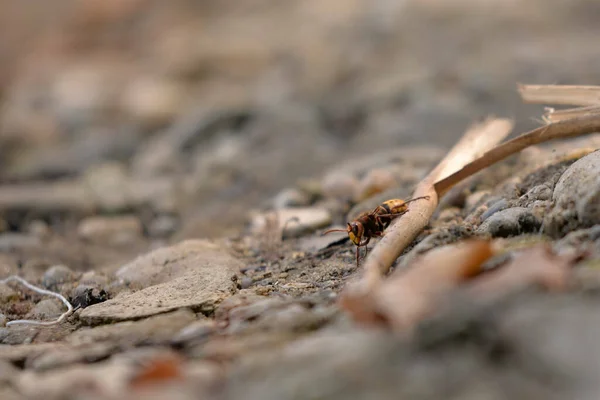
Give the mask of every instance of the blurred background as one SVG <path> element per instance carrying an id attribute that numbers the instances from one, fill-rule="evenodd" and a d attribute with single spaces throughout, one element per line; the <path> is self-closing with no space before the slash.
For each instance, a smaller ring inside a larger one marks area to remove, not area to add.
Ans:
<path id="1" fill-rule="evenodd" d="M 599 84 L 600 56 L 598 49 L 600 2 L 592 0 L 453 0 L 217 0 L 88 0 L 18 1 L 0 0 L 0 192 L 16 194 L 8 200 L 0 195 L 0 205 L 10 203 L 20 193 L 35 207 L 40 198 L 46 198 L 44 206 L 71 214 L 82 183 L 92 185 L 102 207 L 115 213 L 135 207 L 149 231 L 159 236 L 218 236 L 236 233 L 245 224 L 248 209 L 266 207 L 270 198 L 284 188 L 313 177 L 334 166 L 393 147 L 418 144 L 448 148 L 472 121 L 490 114 L 517 118 L 516 133 L 537 126 L 542 107 L 521 104 L 515 84 Z M 4 230 L 22 230 L 23 214 L 5 214 Z"/>

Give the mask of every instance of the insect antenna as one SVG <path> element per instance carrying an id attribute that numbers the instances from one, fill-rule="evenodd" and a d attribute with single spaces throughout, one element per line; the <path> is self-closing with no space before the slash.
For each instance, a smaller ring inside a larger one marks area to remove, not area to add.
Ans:
<path id="1" fill-rule="evenodd" d="M 321 234 L 323 235 L 333 232 L 347 232 L 347 229 L 343 229 L 337 228 L 339 229 L 331 229 L 324 232 Z"/>

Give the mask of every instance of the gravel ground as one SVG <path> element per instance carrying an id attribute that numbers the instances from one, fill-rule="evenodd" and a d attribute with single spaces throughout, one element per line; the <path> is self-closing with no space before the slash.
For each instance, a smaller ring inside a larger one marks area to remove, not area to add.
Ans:
<path id="1" fill-rule="evenodd" d="M 600 221 L 600 134 L 530 148 L 458 185 L 444 199 L 429 226 L 398 261 L 466 237 L 504 238 L 507 250 L 544 242 L 558 251 L 586 250 L 586 257 L 574 267 L 574 283 L 562 294 L 528 288 L 486 304 L 470 302 L 457 293 L 409 339 L 356 324 L 336 303 L 340 292 L 358 273 L 353 246 L 343 233 L 320 235 L 390 196 L 407 196 L 472 122 L 491 114 L 515 119 L 515 134 L 537 126 L 544 107 L 520 102 L 516 83 L 597 84 L 600 80 L 600 57 L 595 53 L 600 7 L 593 0 L 508 2 L 464 0 L 455 2 L 366 0 L 201 2 L 133 0 L 80 1 L 58 0 L 51 6 L 3 2 L 0 10 L 0 280 L 15 274 L 38 286 L 63 295 L 77 309 L 59 324 L 49 326 L 5 325 L 16 319 L 52 320 L 65 311 L 61 302 L 12 282 L 0 283 L 0 399 L 125 399 L 132 398 L 301 399 L 483 399 L 595 399 L 600 393 L 599 299 Z"/>

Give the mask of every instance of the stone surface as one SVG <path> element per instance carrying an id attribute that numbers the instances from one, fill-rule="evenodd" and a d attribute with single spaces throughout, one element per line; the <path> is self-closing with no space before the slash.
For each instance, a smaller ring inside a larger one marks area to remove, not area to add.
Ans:
<path id="1" fill-rule="evenodd" d="M 112 217 L 102 216 L 89 217 L 81 221 L 78 227 L 78 235 L 83 239 L 97 244 L 116 245 L 126 245 L 140 239 L 143 232 L 142 222 L 135 216 L 125 216 L 116 216 Z"/>
<path id="2" fill-rule="evenodd" d="M 26 315 L 26 319 L 43 320 L 50 320 L 59 317 L 62 313 L 66 311 L 66 307 L 60 300 L 56 299 L 45 299 L 37 303 L 33 309 Z"/>
<path id="3" fill-rule="evenodd" d="M 75 275 L 71 269 L 64 265 L 56 265 L 49 268 L 44 274 L 42 280 L 42 284 L 47 288 L 55 288 L 59 285 L 73 280 Z"/>
<path id="4" fill-rule="evenodd" d="M 529 209 L 521 207 L 513 207 L 495 213 L 484 221 L 479 227 L 477 232 L 490 234 L 493 237 L 507 237 L 525 233 L 535 232 L 541 227 L 541 219 L 532 213 Z"/>
<path id="5" fill-rule="evenodd" d="M 135 288 L 144 288 L 161 283 L 167 282 L 191 273 L 201 275 L 210 275 L 214 272 L 218 274 L 218 270 L 222 269 L 237 272 L 242 265 L 239 260 L 230 255 L 227 250 L 215 243 L 207 240 L 189 240 L 167 247 L 163 247 L 141 256 L 120 268 L 116 273 L 117 278 L 130 287 Z"/>
<path id="6" fill-rule="evenodd" d="M 118 273 L 119 278 L 132 284 L 136 284 L 144 289 L 131 293 L 122 293 L 105 302 L 88 307 L 81 312 L 80 318 L 87 323 L 95 323 L 103 321 L 116 321 L 141 318 L 181 308 L 188 307 L 196 311 L 209 312 L 219 303 L 235 291 L 235 283 L 233 278 L 244 264 L 213 243 L 202 240 L 189 240 L 167 248 L 160 249 L 141 257 L 121 269 Z"/>
<path id="7" fill-rule="evenodd" d="M 104 342 L 117 343 L 123 346 L 131 346 L 142 343 L 146 344 L 166 342 L 182 329 L 197 320 L 196 315 L 188 309 L 182 309 L 176 311 L 159 315 L 136 321 L 128 321 L 107 325 L 90 328 L 81 328 L 67 337 L 67 341 L 74 344 L 87 344 Z"/>

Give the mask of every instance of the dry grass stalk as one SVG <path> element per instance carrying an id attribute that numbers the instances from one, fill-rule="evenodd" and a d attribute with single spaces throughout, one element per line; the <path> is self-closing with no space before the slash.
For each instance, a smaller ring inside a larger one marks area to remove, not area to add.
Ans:
<path id="1" fill-rule="evenodd" d="M 414 239 L 428 223 L 438 204 L 438 197 L 433 185 L 437 181 L 455 172 L 471 161 L 477 158 L 503 140 L 512 131 L 513 121 L 506 119 L 490 119 L 471 127 L 431 173 L 421 182 L 417 186 L 412 197 L 430 196 L 430 200 L 414 203 L 407 214 L 392 223 L 386 231 L 385 235 L 372 250 L 367 258 L 363 268 L 365 273 L 360 280 L 348 286 L 341 296 L 342 306 L 352 310 L 356 317 L 364 309 L 367 315 L 371 313 L 371 303 L 369 299 L 372 291 L 379 283 L 384 275 L 402 252 Z"/>
<path id="2" fill-rule="evenodd" d="M 578 106 L 587 106 L 600 105 L 600 86 L 559 85 L 518 85 L 519 92 L 524 102 L 528 103 L 543 104 L 556 104 Z"/>
<path id="3" fill-rule="evenodd" d="M 435 183 L 435 189 L 440 197 L 456 184 L 466 178 L 530 146 L 553 140 L 571 138 L 600 131 L 600 113 L 562 121 L 544 126 L 523 134 L 490 150 L 481 157 L 466 165 L 457 172 Z"/>
<path id="4" fill-rule="evenodd" d="M 543 117 L 544 122 L 548 124 L 558 122 L 569 119 L 581 117 L 600 113 L 600 105 L 591 106 L 579 107 L 561 110 L 556 110 L 550 107 L 546 107 Z"/>

